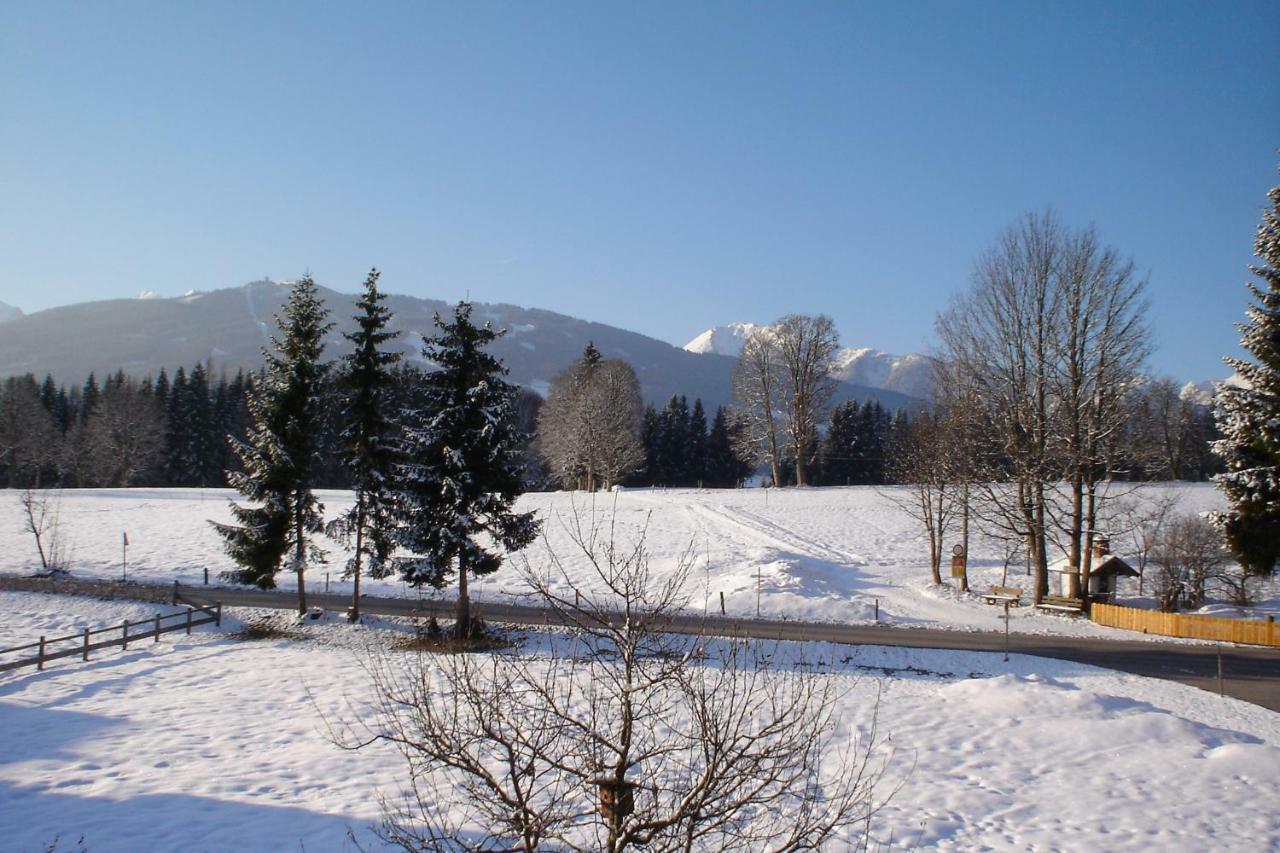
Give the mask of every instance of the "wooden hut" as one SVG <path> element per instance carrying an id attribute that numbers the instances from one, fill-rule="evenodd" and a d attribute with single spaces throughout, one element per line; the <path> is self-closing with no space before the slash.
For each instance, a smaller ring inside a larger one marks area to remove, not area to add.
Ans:
<path id="1" fill-rule="evenodd" d="M 1093 601 L 1112 604 L 1117 588 L 1117 582 L 1119 577 L 1138 577 L 1138 573 L 1123 560 L 1110 552 L 1109 538 L 1098 536 L 1094 540 L 1093 552 L 1088 579 L 1088 598 Z M 1065 557 L 1050 565 L 1050 574 L 1057 573 L 1059 580 L 1059 594 L 1065 597 L 1080 598 L 1079 569 Z"/>

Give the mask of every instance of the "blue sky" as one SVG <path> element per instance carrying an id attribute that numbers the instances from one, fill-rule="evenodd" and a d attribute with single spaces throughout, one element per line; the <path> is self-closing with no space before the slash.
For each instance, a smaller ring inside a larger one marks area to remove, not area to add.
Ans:
<path id="1" fill-rule="evenodd" d="M 0 4 L 0 297 L 26 310 L 155 290 L 166 296 L 312 272 L 324 285 L 353 292 L 373 264 L 391 291 L 536 306 L 623 326 L 679 345 L 706 327 L 736 320 L 767 321 L 792 311 L 830 313 L 847 344 L 903 352 L 928 347 L 935 315 L 968 279 L 974 258 L 1023 212 L 1051 205 L 1072 226 L 1091 224 L 1150 278 L 1155 371 L 1194 379 L 1224 375 L 1220 355 L 1234 351 L 1254 233 L 1267 188 L 1280 182 L 1280 5 L 1273 3 L 560 3 L 13 3 Z"/>

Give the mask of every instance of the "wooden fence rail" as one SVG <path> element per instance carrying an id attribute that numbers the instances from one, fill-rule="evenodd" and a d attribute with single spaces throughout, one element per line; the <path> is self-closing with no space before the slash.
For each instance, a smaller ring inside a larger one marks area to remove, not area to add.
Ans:
<path id="1" fill-rule="evenodd" d="M 148 639 L 158 642 L 161 634 L 184 631 L 189 635 L 194 627 L 210 623 L 220 626 L 222 607 L 220 601 L 207 605 L 189 605 L 186 610 L 164 615 L 158 614 L 151 619 L 139 621 L 124 620 L 120 625 L 93 629 L 86 627 L 81 633 L 53 638 L 42 636 L 36 642 L 0 650 L 0 659 L 11 654 L 36 650 L 36 655 L 9 661 L 0 660 L 0 672 L 33 665 L 42 671 L 46 662 L 78 655 L 87 662 L 91 651 L 118 646 L 127 649 L 129 644 Z"/>
<path id="2" fill-rule="evenodd" d="M 1275 626 L 1274 618 L 1269 616 L 1264 620 L 1233 619 L 1168 613 L 1095 603 L 1091 608 L 1091 620 L 1102 625 L 1168 636 L 1260 645 L 1280 646 L 1280 633 Z"/>

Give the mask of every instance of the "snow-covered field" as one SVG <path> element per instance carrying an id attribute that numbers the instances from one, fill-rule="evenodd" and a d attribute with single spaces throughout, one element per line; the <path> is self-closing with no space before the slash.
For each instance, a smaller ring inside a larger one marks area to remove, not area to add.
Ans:
<path id="1" fill-rule="evenodd" d="M 923 536 L 915 522 L 894 502 L 907 497 L 902 490 L 853 487 L 788 490 L 631 490 L 613 494 L 543 493 L 523 496 L 519 508 L 536 510 L 544 520 L 545 541 L 529 548 L 524 555 L 535 570 L 546 569 L 548 547 L 561 559 L 577 584 L 588 583 L 587 563 L 567 532 L 576 517 L 584 526 L 600 525 L 599 536 L 628 544 L 644 533 L 655 576 L 662 577 L 687 553 L 694 562 L 689 589 L 691 607 L 718 610 L 722 592 L 729 614 L 755 614 L 787 618 L 849 622 L 872 622 L 878 604 L 880 621 L 901 625 L 1003 630 L 1002 612 L 974 595 L 960 595 L 949 583 L 940 589 L 931 585 Z M 129 533 L 128 571 L 131 578 L 201 584 L 206 566 L 212 579 L 232 566 L 208 520 L 229 521 L 227 490 L 85 490 L 60 493 L 60 529 L 73 572 L 82 576 L 120 577 L 122 533 Z M 32 538 L 23 529 L 16 492 L 0 493 L 0 572 L 28 572 L 38 565 Z M 980 591 L 995 583 L 1031 589 L 1023 561 L 1010 566 L 1005 577 L 1001 546 L 978 537 L 972 542 L 971 587 Z M 1133 637 L 1139 635 L 1023 608 L 1011 611 L 1011 631 Z M 1140 500 L 1175 490 L 1181 513 L 1221 507 L 1221 496 L 1210 484 L 1146 486 L 1128 498 Z M 482 600 L 520 600 L 525 592 L 518 560 L 494 575 L 473 582 L 472 595 Z M 332 543 L 329 564 L 309 570 L 311 586 L 347 592 L 351 585 L 339 580 L 346 552 Z M 429 595 L 389 580 L 364 583 L 369 594 Z M 349 504 L 348 492 L 322 493 L 329 518 Z M 1280 608 L 1280 592 L 1273 583 L 1259 614 Z M 1130 537 L 1117 529 L 1112 547 L 1124 557 L 1132 547 Z M 284 589 L 293 586 L 293 575 L 283 571 L 276 579 Z"/>
<path id="2" fill-rule="evenodd" d="M 200 851 L 354 850 L 348 832 L 366 849 L 380 849 L 370 834 L 379 791 L 393 793 L 402 765 L 390 749 L 375 747 L 354 754 L 338 750 L 325 736 L 321 714 L 341 713 L 347 696 L 358 696 L 366 685 L 357 649 L 366 642 L 384 641 L 388 621 L 353 627 L 334 621 L 300 627 L 312 639 L 240 641 L 230 637 L 239 611 L 224 628 L 96 654 L 89 664 L 62 660 L 41 673 L 28 669 L 0 677 L 0 848 L 41 852 L 57 837 L 59 850 L 117 851 L 166 850 Z M 865 731 L 880 693 L 879 726 L 894 748 L 888 776 L 904 783 L 874 827 L 875 838 L 896 849 L 1005 850 L 1265 850 L 1280 847 L 1280 714 L 1184 686 L 1069 663 L 1019 656 L 1004 664 L 999 655 L 809 644 L 790 647 L 790 654 L 832 662 L 849 691 L 839 707 L 840 726 Z M 153 605 L 0 592 L 0 645 L 153 615 Z"/>

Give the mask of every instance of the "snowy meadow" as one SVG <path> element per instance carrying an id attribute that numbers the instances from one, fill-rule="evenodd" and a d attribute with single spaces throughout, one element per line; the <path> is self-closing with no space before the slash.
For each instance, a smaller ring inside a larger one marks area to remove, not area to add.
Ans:
<path id="1" fill-rule="evenodd" d="M 529 493 L 519 498 L 517 510 L 535 510 L 543 521 L 543 538 L 494 575 L 473 579 L 470 594 L 479 601 L 525 601 L 529 591 L 521 571 L 525 559 L 535 571 L 546 569 L 552 551 L 574 584 L 590 586 L 590 570 L 574 536 L 628 544 L 643 538 L 655 578 L 661 579 L 689 558 L 694 564 L 688 591 L 691 608 L 718 611 L 722 593 L 727 614 L 853 623 L 878 621 L 903 626 L 1003 630 L 1002 611 L 947 585 L 937 589 L 930 581 L 925 540 L 918 525 L 900 504 L 910 499 L 904 488 L 851 487 L 771 490 L 642 489 L 592 495 L 580 492 Z M 151 489 L 51 491 L 57 509 L 61 542 L 75 576 L 132 579 L 162 583 L 202 584 L 206 568 L 212 585 L 233 566 L 209 521 L 228 522 L 231 490 Z M 32 537 L 24 530 L 16 493 L 0 494 L 0 572 L 27 573 L 40 565 Z M 976 593 L 1000 585 L 1032 587 L 1021 556 L 1006 567 L 1002 545 L 978 535 L 971 544 L 970 585 Z M 1124 498 L 1138 503 L 1176 494 L 1176 513 L 1195 513 L 1222 507 L 1220 494 L 1209 484 L 1143 485 Z M 1025 607 L 1012 610 L 1012 632 L 1135 637 L 1080 620 L 1046 615 Z M 341 545 L 320 537 L 330 562 L 308 568 L 309 588 L 350 593 L 351 584 L 340 577 L 348 555 Z M 362 581 L 362 591 L 370 595 L 449 596 L 452 590 L 413 589 L 394 579 Z M 326 518 L 335 517 L 350 504 L 349 492 L 321 492 Z M 1126 557 L 1134 543 L 1124 530 L 1114 532 L 1114 552 Z M 295 587 L 292 572 L 280 572 L 275 580 L 283 589 Z M 1280 606 L 1274 585 L 1263 590 L 1268 606 Z M 1136 583 L 1125 580 L 1121 598 L 1136 596 Z M 127 566 L 122 566 L 122 534 L 128 534 Z"/>
<path id="2" fill-rule="evenodd" d="M 307 850 L 378 849 L 379 796 L 395 796 L 405 779 L 403 759 L 386 744 L 345 752 L 331 741 L 327 723 L 367 713 L 369 648 L 390 649 L 413 628 L 402 621 L 372 618 L 354 627 L 335 617 L 299 623 L 292 613 L 235 610 L 222 626 L 95 654 L 89 663 L 66 661 L 0 675 L 0 724 L 8 735 L 0 747 L 0 830 L 9 849 L 30 850 Z M 841 736 L 878 735 L 873 758 L 886 769 L 876 795 L 889 800 L 871 823 L 871 840 L 889 849 L 1258 850 L 1280 846 L 1280 819 L 1270 805 L 1280 793 L 1280 714 L 1181 685 L 1065 662 L 1032 657 L 813 644 L 782 644 L 776 654 L 795 671 L 827 673 L 839 684 L 834 724 Z M 605 496 L 564 493 L 526 495 L 520 509 L 537 508 L 545 520 L 545 540 L 526 553 L 534 567 L 554 549 L 573 583 L 588 585 L 587 566 L 572 544 L 574 519 L 600 537 L 627 543 L 643 533 L 656 580 L 692 554 L 689 607 L 716 609 L 723 591 L 728 611 L 810 619 L 858 622 L 880 621 L 978 630 L 1002 628 L 996 607 L 930 583 L 920 536 L 889 490 L 858 489 L 626 491 Z M 119 577 L 123 531 L 129 535 L 129 577 L 196 584 L 230 567 L 207 520 L 227 518 L 227 492 L 180 490 L 65 491 L 59 498 L 59 529 L 76 576 Z M 155 615 L 169 606 L 0 592 L 0 647 Z M 0 529 L 0 572 L 28 573 L 36 557 L 11 495 Z M 1012 630 L 1116 636 L 1132 635 L 1023 608 L 1014 612 Z M 990 542 L 974 549 L 973 587 L 1020 582 Z M 527 593 L 514 564 L 472 587 L 479 601 L 514 600 Z M 309 583 L 341 592 L 341 548 L 332 546 L 330 566 L 311 569 Z M 1181 511 L 1215 507 L 1218 495 L 1208 486 L 1178 486 Z M 547 637 L 525 633 L 508 652 L 542 667 Z M 420 594 L 392 580 L 368 583 L 371 594 Z M 341 510 L 345 494 L 325 493 L 328 515 Z M 262 636 L 243 629 L 266 623 L 284 632 Z"/>

